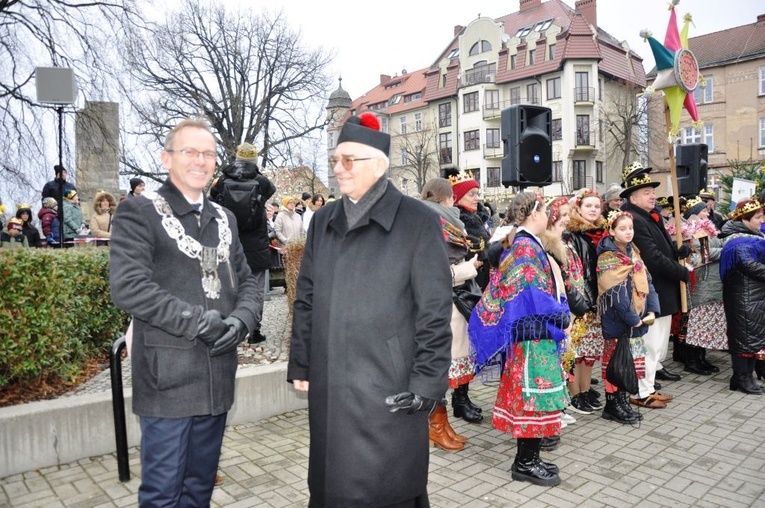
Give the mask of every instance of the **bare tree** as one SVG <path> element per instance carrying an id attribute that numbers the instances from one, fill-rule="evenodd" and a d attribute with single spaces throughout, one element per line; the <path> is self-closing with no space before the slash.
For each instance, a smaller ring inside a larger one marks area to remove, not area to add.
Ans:
<path id="1" fill-rule="evenodd" d="M 35 66 L 71 67 L 75 70 L 79 87 L 86 95 L 99 96 L 105 93 L 106 84 L 102 70 L 109 63 L 102 59 L 103 42 L 122 26 L 139 22 L 133 0 L 92 1 L 72 0 L 0 0 L 0 52 L 4 56 L 0 61 L 0 150 L 4 154 L 0 166 L 0 193 L 15 200 L 27 200 L 38 195 L 42 182 L 53 177 L 52 162 L 57 159 L 56 106 L 41 104 L 36 101 L 34 75 Z M 62 148 L 64 161 L 71 174 L 72 146 L 65 137 Z M 71 128 L 72 119 L 69 114 L 65 120 Z M 72 113 L 75 107 L 68 106 L 65 112 Z"/>
<path id="2" fill-rule="evenodd" d="M 203 5 L 197 0 L 184 0 L 179 11 L 167 14 L 167 20 L 151 27 L 147 34 L 142 30 L 127 30 L 121 52 L 126 61 L 127 79 L 122 80 L 124 94 L 135 117 L 126 133 L 143 137 L 146 144 L 155 146 L 179 119 L 195 114 L 208 118 L 218 137 L 221 163 L 231 160 L 239 143 L 246 141 L 259 144 L 262 167 L 285 162 L 295 150 L 293 146 L 303 137 L 324 127 L 325 122 L 322 108 L 329 82 L 326 70 L 331 58 L 321 49 L 309 50 L 302 46 L 300 34 L 290 29 L 282 13 L 257 15 L 249 11 L 232 12 L 220 5 Z M 156 169 L 147 170 L 139 151 L 126 150 L 122 172 L 144 174 L 151 177 Z"/>
<path id="3" fill-rule="evenodd" d="M 603 112 L 606 134 L 606 153 L 611 154 L 612 160 L 619 163 L 618 168 L 626 167 L 635 160 L 642 160 L 646 157 L 645 150 L 646 145 L 640 142 L 642 135 L 640 127 L 645 121 L 647 114 L 647 102 L 637 97 L 643 88 L 633 85 L 626 85 L 622 86 L 611 86 L 606 92 L 606 107 Z"/>
<path id="4" fill-rule="evenodd" d="M 439 176 L 439 154 L 437 148 L 437 129 L 433 126 L 429 128 L 398 136 L 398 148 L 404 152 L 403 159 L 398 162 L 405 162 L 399 165 L 391 164 L 398 175 L 404 177 L 410 177 L 416 186 L 418 194 L 429 179 Z"/>

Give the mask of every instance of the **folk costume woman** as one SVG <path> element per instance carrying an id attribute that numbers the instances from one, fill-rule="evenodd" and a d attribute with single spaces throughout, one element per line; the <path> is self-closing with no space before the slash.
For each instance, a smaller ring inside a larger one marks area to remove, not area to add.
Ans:
<path id="1" fill-rule="evenodd" d="M 596 303 L 598 294 L 596 269 L 597 263 L 597 245 L 606 234 L 605 222 L 601 214 L 601 196 L 596 190 L 582 189 L 574 200 L 567 234 L 565 239 L 581 260 L 584 272 L 585 286 L 585 297 L 590 310 L 585 317 L 586 330 L 577 345 L 574 375 L 574 382 L 569 385 L 571 397 L 571 410 L 583 414 L 590 414 L 595 410 L 603 407 L 598 398 L 601 394 L 590 389 L 594 363 L 601 357 L 603 345 L 601 327 L 596 309 Z"/>
<path id="2" fill-rule="evenodd" d="M 444 171 L 446 177 L 451 185 L 453 193 L 455 206 L 459 209 L 459 219 L 464 225 L 469 243 L 468 247 L 470 257 L 475 254 L 479 263 L 475 280 L 483 291 L 488 282 L 489 266 L 486 255 L 490 237 L 487 227 L 489 216 L 487 210 L 480 203 L 479 183 L 474 179 L 472 173 L 468 170 L 464 171 L 454 167 L 447 167 Z M 482 409 L 471 401 L 468 394 L 469 382 L 464 382 L 455 387 L 452 396 L 453 416 L 462 418 L 469 423 L 478 423 L 483 420 Z"/>
<path id="3" fill-rule="evenodd" d="M 626 392 L 610 382 L 607 376 L 607 368 L 615 350 L 618 339 L 628 337 L 638 380 L 645 377 L 645 359 L 646 351 L 643 336 L 655 319 L 655 312 L 659 312 L 659 302 L 649 274 L 640 256 L 640 252 L 632 242 L 634 235 L 632 215 L 627 212 L 612 212 L 609 216 L 609 236 L 601 240 L 598 247 L 598 265 L 597 270 L 599 294 L 598 305 L 604 341 L 602 365 L 602 376 L 605 386 L 606 402 L 601 418 L 624 424 L 637 422 L 643 417 L 631 408 Z M 661 395 L 656 393 L 657 403 L 666 404 L 658 399 Z"/>
<path id="4" fill-rule="evenodd" d="M 470 318 L 468 330 L 478 366 L 486 365 L 497 353 L 506 352 L 507 358 L 501 378 L 492 421 L 494 427 L 517 438 L 518 450 L 511 470 L 513 480 L 528 481 L 545 487 L 560 484 L 557 466 L 541 461 L 539 455 L 542 438 L 560 434 L 560 412 L 568 401 L 561 365 L 561 350 L 570 321 L 564 286 L 559 268 L 546 254 L 539 237 L 546 229 L 548 218 L 542 196 L 527 192 L 517 195 L 511 203 L 509 210 L 514 227 L 504 241 L 505 249 L 500 258 L 499 268 L 493 272 L 488 286 Z"/>
<path id="5" fill-rule="evenodd" d="M 738 202 L 736 207 L 730 215 L 731 220 L 723 226 L 721 235 L 724 243 L 720 263 L 720 274 L 723 284 L 723 299 L 727 323 L 728 346 L 731 356 L 733 375 L 730 381 L 730 390 L 738 390 L 748 394 L 762 394 L 762 389 L 753 378 L 756 358 L 765 348 L 765 273 L 765 237 L 760 230 L 763 220 L 763 207 L 757 200 L 747 199 Z"/>
<path id="6" fill-rule="evenodd" d="M 459 219 L 459 211 L 454 206 L 454 198 L 452 188 L 448 180 L 441 178 L 436 178 L 429 181 L 424 185 L 421 196 L 424 203 L 438 214 L 447 248 L 452 276 L 453 286 L 458 286 L 474 278 L 480 265 L 475 254 L 468 260 L 468 242 L 463 224 Z M 467 320 L 453 303 L 451 318 L 452 342 L 451 351 L 452 355 L 448 378 L 450 388 L 457 389 L 462 385 L 470 382 L 474 377 L 475 363 L 470 353 L 470 345 L 467 332 Z M 436 406 L 429 418 L 429 438 L 432 443 L 446 450 L 458 451 L 462 449 L 467 441 L 466 437 L 456 433 L 450 424 L 445 406 Z M 475 421 L 483 421 L 483 416 L 479 413 L 475 413 Z"/>

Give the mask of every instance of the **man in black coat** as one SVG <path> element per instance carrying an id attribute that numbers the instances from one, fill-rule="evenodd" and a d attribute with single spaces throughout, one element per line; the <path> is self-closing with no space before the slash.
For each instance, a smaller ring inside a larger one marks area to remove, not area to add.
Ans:
<path id="1" fill-rule="evenodd" d="M 339 136 L 332 163 L 343 198 L 320 208 L 311 221 L 297 284 L 288 378 L 297 390 L 308 391 L 310 438 L 308 482 L 311 496 L 308 507 L 429 507 L 426 487 L 428 472 L 428 412 L 444 402 L 451 356 L 452 279 L 438 216 L 423 204 L 404 195 L 386 180 L 390 135 L 379 131 L 379 122 L 370 112 L 347 120 Z"/>
<path id="2" fill-rule="evenodd" d="M 222 169 L 222 177 L 216 181 L 210 191 L 210 198 L 228 209 L 236 216 L 240 238 L 248 264 L 252 272 L 258 294 L 255 308 L 256 320 L 255 328 L 250 334 L 247 341 L 251 344 L 262 342 L 265 338 L 260 331 L 265 293 L 267 272 L 271 265 L 271 251 L 265 205 L 276 189 L 273 183 L 265 176 L 261 174 L 256 163 L 258 152 L 251 143 L 243 143 L 237 147 L 235 162 Z M 241 199 L 243 195 L 247 199 Z"/>
<path id="3" fill-rule="evenodd" d="M 650 408 L 664 408 L 672 396 L 656 392 L 654 385 L 656 379 L 677 380 L 681 377 L 668 371 L 661 364 L 667 354 L 671 325 L 672 315 L 681 310 L 680 289 L 680 282 L 689 283 L 689 270 L 678 262 L 679 257 L 688 257 L 687 246 L 679 253 L 663 224 L 663 218 L 655 211 L 656 203 L 655 188 L 661 184 L 652 181 L 649 175 L 651 168 L 643 168 L 641 164 L 636 162 L 625 169 L 623 176 L 623 190 L 620 196 L 626 200 L 621 209 L 632 214 L 635 233 L 633 243 L 637 246 L 653 280 L 654 287 L 659 297 L 660 307 L 656 320 L 644 338 L 647 351 L 645 362 L 646 373 L 645 378 L 639 380 L 639 393 L 637 397 L 629 400 L 634 404 Z"/>
<path id="4" fill-rule="evenodd" d="M 141 419 L 141 483 L 138 493 L 139 506 L 209 506 L 218 465 L 227 413 L 233 404 L 238 345 L 255 326 L 256 289 L 237 234 L 236 219 L 230 212 L 205 198 L 204 189 L 212 177 L 217 154 L 215 140 L 207 123 L 201 120 L 183 120 L 169 133 L 160 159 L 169 173 L 169 180 L 155 193 L 148 193 L 122 202 L 114 218 L 110 266 L 111 295 L 115 305 L 133 315 L 133 338 L 131 348 L 133 391 L 133 410 Z"/>

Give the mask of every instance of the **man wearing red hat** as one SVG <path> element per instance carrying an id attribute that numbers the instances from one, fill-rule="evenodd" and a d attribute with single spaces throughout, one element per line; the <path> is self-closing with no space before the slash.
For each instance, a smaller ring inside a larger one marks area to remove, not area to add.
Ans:
<path id="1" fill-rule="evenodd" d="M 297 390 L 308 391 L 310 436 L 308 483 L 310 492 L 309 507 L 336 507 L 429 506 L 427 494 L 428 462 L 428 413 L 438 404 L 444 404 L 450 360 L 452 279 L 438 215 L 420 202 L 402 195 L 385 177 L 389 164 L 390 135 L 379 131 L 379 120 L 369 112 L 347 120 L 340 133 L 334 155 L 330 161 L 343 197 L 315 211 L 308 234 L 297 285 L 288 378 Z"/>

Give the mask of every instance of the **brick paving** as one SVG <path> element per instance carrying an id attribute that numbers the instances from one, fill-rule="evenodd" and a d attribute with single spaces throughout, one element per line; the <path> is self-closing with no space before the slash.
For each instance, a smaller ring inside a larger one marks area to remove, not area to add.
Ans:
<path id="1" fill-rule="evenodd" d="M 706 377 L 686 373 L 680 382 L 665 383 L 664 391 L 677 396 L 666 410 L 642 410 L 645 417 L 639 427 L 624 426 L 601 419 L 598 412 L 588 416 L 576 415 L 577 422 L 563 430 L 561 447 L 551 452 L 543 452 L 543 458 L 560 466 L 562 482 L 558 487 L 546 488 L 510 480 L 510 469 L 515 451 L 514 440 L 492 428 L 488 419 L 481 424 L 470 424 L 450 418 L 456 429 L 471 439 L 464 450 L 454 453 L 431 448 L 429 491 L 432 506 L 440 508 L 461 507 L 610 507 L 733 508 L 765 506 L 765 396 L 746 395 L 728 390 L 729 358 L 725 353 L 711 352 L 707 357 L 723 369 L 719 374 Z M 307 410 L 286 413 L 256 423 L 227 427 L 220 465 L 225 484 L 214 491 L 212 507 L 305 507 L 309 498 L 306 482 L 309 438 Z M 115 453 L 0 479 L 0 507 L 135 507 L 141 466 L 136 448 L 130 450 L 131 481 L 119 483 Z M 470 395 L 489 415 L 496 392 L 496 381 L 476 379 Z M 680 373 L 680 366 L 669 361 L 667 368 Z"/>

